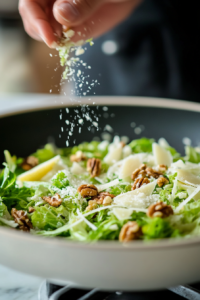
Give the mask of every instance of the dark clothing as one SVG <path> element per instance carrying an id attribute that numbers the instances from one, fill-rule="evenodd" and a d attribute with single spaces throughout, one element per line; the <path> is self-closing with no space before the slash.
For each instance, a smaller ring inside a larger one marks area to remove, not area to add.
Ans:
<path id="1" fill-rule="evenodd" d="M 200 14 L 197 8 L 198 1 L 191 1 L 187 2 L 178 0 L 167 1 L 159 0 L 144 0 L 143 2 L 129 18 L 113 30 L 96 40 L 94 46 L 90 47 L 88 46 L 83 58 L 92 68 L 88 71 L 84 70 L 85 74 L 89 74 L 91 79 L 98 79 L 99 83 L 89 94 L 104 95 L 124 95 L 161 97 L 200 101 L 200 80 L 199 76 L 200 64 Z M 103 52 L 101 46 L 106 40 L 113 40 L 118 46 L 118 51 L 112 55 L 108 55 Z M 87 89 L 77 92 L 80 94 Z"/>

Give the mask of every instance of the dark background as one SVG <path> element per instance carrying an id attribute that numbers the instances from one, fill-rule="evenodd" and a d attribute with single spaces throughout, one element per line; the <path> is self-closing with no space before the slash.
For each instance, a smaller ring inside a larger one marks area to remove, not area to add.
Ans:
<path id="1" fill-rule="evenodd" d="M 97 79 L 99 84 L 87 92 L 86 84 L 82 89 L 77 85 L 76 93 L 81 96 L 85 91 L 87 95 L 122 95 L 164 97 L 187 100 L 199 102 L 200 90 L 199 78 L 200 60 L 199 50 L 200 42 L 200 21 L 198 1 L 162 0 L 144 0 L 142 3 L 130 17 L 114 29 L 95 41 L 94 46 L 88 48 L 81 58 L 91 66 L 89 70 L 82 67 L 84 74 L 90 76 L 90 80 Z M 59 66 L 59 61 L 55 51 L 51 50 L 44 44 L 33 40 L 25 34 L 17 9 L 17 0 L 0 1 L 0 92 L 19 92 L 48 93 L 51 89 L 51 93 L 61 93 L 59 83 L 62 70 Z M 117 46 L 117 50 L 109 55 L 103 49 L 103 44 L 107 41 L 113 41 Z M 66 84 L 64 90 L 68 96 L 71 92 L 71 88 Z M 53 57 L 48 56 L 53 52 Z"/>

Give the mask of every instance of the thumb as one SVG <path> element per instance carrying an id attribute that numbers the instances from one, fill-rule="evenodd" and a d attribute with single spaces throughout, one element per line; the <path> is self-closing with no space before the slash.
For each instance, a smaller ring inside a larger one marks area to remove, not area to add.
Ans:
<path id="1" fill-rule="evenodd" d="M 59 23 L 63 25 L 69 26 L 75 26 L 82 23 L 84 21 L 100 6 L 104 3 L 104 0 L 59 0 L 55 2 L 53 9 L 54 16 Z"/>

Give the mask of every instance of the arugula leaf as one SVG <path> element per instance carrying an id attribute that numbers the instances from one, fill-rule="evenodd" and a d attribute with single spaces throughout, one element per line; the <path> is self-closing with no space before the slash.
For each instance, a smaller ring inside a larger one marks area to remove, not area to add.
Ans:
<path id="1" fill-rule="evenodd" d="M 19 188 L 16 184 L 16 175 L 12 172 L 11 172 L 6 164 L 5 163 L 5 168 L 2 173 L 3 175 L 1 176 L 0 183 L 0 196 L 2 200 L 7 207 L 10 212 L 13 206 L 19 209 L 22 209 L 27 206 L 27 202 L 28 202 L 27 198 L 33 196 L 34 192 L 35 191 L 31 189 L 23 186 L 24 187 Z"/>
<path id="2" fill-rule="evenodd" d="M 8 150 L 5 150 L 4 153 L 4 157 L 5 155 L 6 162 L 10 171 L 14 173 L 16 168 L 17 168 L 16 159 L 16 158 L 14 155 L 13 158 Z"/>
<path id="3" fill-rule="evenodd" d="M 16 179 L 16 175 L 12 172 L 9 169 L 6 163 L 5 165 L 4 163 L 5 167 L 5 168 L 2 173 L 0 179 L 0 196 L 2 196 L 15 186 Z"/>
<path id="4" fill-rule="evenodd" d="M 139 153 L 143 152 L 150 153 L 152 152 L 152 145 L 154 141 L 154 139 L 142 138 L 140 139 L 136 139 L 132 141 L 129 145 L 131 148 L 134 154 L 135 153 Z"/>

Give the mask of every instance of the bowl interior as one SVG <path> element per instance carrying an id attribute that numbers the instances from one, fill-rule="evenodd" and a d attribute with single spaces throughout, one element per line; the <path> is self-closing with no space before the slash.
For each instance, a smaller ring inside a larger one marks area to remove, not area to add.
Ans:
<path id="1" fill-rule="evenodd" d="M 158 139 L 163 136 L 168 142 L 180 152 L 184 153 L 184 146 L 182 141 L 184 137 L 189 137 L 195 146 L 200 142 L 199 127 L 200 129 L 200 121 L 199 112 L 182 110 L 169 108 L 162 108 L 142 106 L 133 106 L 92 106 L 62 108 L 52 108 L 13 115 L 0 118 L 0 161 L 4 161 L 3 150 L 8 149 L 12 155 L 23 156 L 29 155 L 49 141 L 54 141 L 58 147 L 66 147 L 66 141 L 69 140 L 69 147 L 84 141 L 90 141 L 96 138 L 102 139 L 103 133 L 113 137 L 115 135 L 124 136 L 128 136 L 130 140 L 143 137 Z M 74 124 L 73 131 L 71 129 L 71 124 Z"/>

